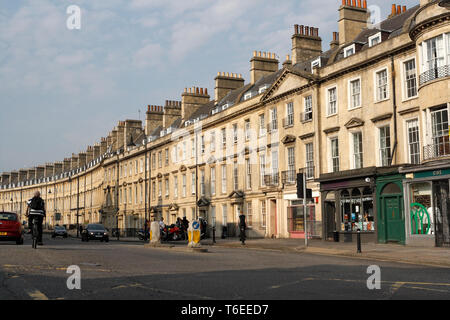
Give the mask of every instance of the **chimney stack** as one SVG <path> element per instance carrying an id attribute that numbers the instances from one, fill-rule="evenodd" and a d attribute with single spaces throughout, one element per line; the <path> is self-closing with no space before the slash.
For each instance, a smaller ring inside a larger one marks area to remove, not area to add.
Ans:
<path id="1" fill-rule="evenodd" d="M 291 60 L 289 55 L 286 55 L 286 59 L 283 63 L 283 68 L 286 68 L 292 66 L 292 60 Z"/>
<path id="2" fill-rule="evenodd" d="M 37 166 L 36 168 L 35 166 L 36 174 L 36 179 L 40 179 L 44 178 L 45 171 L 45 167 L 43 166 Z"/>
<path id="3" fill-rule="evenodd" d="M 162 124 L 164 128 L 167 128 L 173 124 L 177 119 L 181 117 L 181 109 L 182 104 L 181 101 L 176 101 L 166 100 L 165 103 L 163 114 L 163 124 Z"/>
<path id="4" fill-rule="evenodd" d="M 164 108 L 161 106 L 152 105 L 148 105 L 146 115 L 145 132 L 146 136 L 148 136 L 155 130 L 160 126 L 163 126 L 163 124 Z"/>
<path id="5" fill-rule="evenodd" d="M 201 90 L 197 87 L 192 87 L 194 88 L 185 89 L 182 95 L 182 99 L 181 114 L 182 119 L 186 121 L 194 114 L 197 109 L 203 105 L 208 103 L 210 101 L 210 97 L 206 88 Z"/>
<path id="6" fill-rule="evenodd" d="M 63 171 L 64 173 L 66 172 L 70 172 L 68 171 L 72 170 L 71 162 L 71 158 L 65 158 L 63 162 Z"/>
<path id="7" fill-rule="evenodd" d="M 95 160 L 100 157 L 101 153 L 100 154 L 101 145 L 102 144 L 98 143 L 93 146 L 93 160 Z"/>
<path id="8" fill-rule="evenodd" d="M 36 177 L 36 172 L 35 168 L 31 168 L 33 169 L 28 169 L 27 172 L 27 180 L 34 180 Z"/>
<path id="9" fill-rule="evenodd" d="M 19 181 L 19 172 L 15 171 L 10 173 L 10 184 L 17 184 Z"/>
<path id="10" fill-rule="evenodd" d="M 241 75 L 236 74 L 232 73 L 232 74 L 222 72 L 218 72 L 218 73 L 215 79 L 215 102 L 217 103 L 223 99 L 230 91 L 243 87 L 245 82 Z"/>
<path id="11" fill-rule="evenodd" d="M 72 153 L 71 162 L 71 170 L 77 169 L 79 168 L 78 163 L 78 159 L 77 155 L 73 154 Z"/>
<path id="12" fill-rule="evenodd" d="M 61 162 L 56 162 L 53 164 L 54 168 L 54 174 L 55 176 L 59 176 L 62 172 L 63 174 L 63 163 Z"/>
<path id="13" fill-rule="evenodd" d="M 22 182 L 26 181 L 28 178 L 28 174 L 27 170 L 23 169 L 21 170 L 19 170 L 19 181 Z"/>
<path id="14" fill-rule="evenodd" d="M 3 185 L 7 185 L 10 184 L 10 173 L 2 173 L 2 183 Z"/>
<path id="15" fill-rule="evenodd" d="M 125 121 L 124 132 L 124 142 L 126 146 L 125 147 L 133 146 L 133 144 L 136 145 L 138 141 L 136 141 L 139 135 L 143 132 L 142 125 L 142 121 L 140 120 L 127 120 Z"/>
<path id="16" fill-rule="evenodd" d="M 107 138 L 102 138 L 100 144 L 100 156 L 104 155 L 106 153 L 108 146 Z"/>
<path id="17" fill-rule="evenodd" d="M 338 47 L 339 45 L 339 33 L 337 32 L 333 32 L 333 39 L 330 43 L 330 49 L 332 50 Z"/>
<path id="18" fill-rule="evenodd" d="M 86 162 L 87 157 L 86 153 L 79 153 L 78 156 L 78 167 L 81 168 L 86 165 L 87 161 Z"/>
<path id="19" fill-rule="evenodd" d="M 252 60 L 250 60 L 251 64 L 251 71 L 250 69 L 251 77 L 251 84 L 255 83 L 261 78 L 274 72 L 278 71 L 278 67 L 279 63 L 278 59 L 276 57 L 275 53 L 265 52 L 261 53 L 261 51 L 258 52 L 254 51 Z"/>
<path id="20" fill-rule="evenodd" d="M 306 61 L 314 57 L 319 56 L 322 52 L 322 40 L 319 36 L 319 29 L 317 28 L 301 25 L 294 25 L 294 34 L 292 37 L 292 64 L 294 65 L 298 63 Z"/>
<path id="21" fill-rule="evenodd" d="M 45 166 L 45 170 L 44 177 L 52 177 L 54 174 L 54 168 L 53 164 L 46 164 Z"/>
<path id="22" fill-rule="evenodd" d="M 405 6 L 398 5 L 396 4 L 392 4 L 391 14 L 387 17 L 390 18 L 391 18 L 403 13 L 407 11 L 407 7 Z"/>
<path id="23" fill-rule="evenodd" d="M 362 30 L 368 26 L 368 21 L 370 14 L 367 8 L 367 0 L 362 1 L 360 0 L 342 0 L 342 5 L 339 10 L 340 18 L 338 22 L 339 26 L 339 45 L 347 44 L 354 40 Z"/>

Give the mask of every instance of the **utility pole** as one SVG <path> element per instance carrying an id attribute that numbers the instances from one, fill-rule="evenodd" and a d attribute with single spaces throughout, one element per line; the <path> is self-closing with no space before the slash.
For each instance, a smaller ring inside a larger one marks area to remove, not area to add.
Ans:
<path id="1" fill-rule="evenodd" d="M 195 178 L 196 186 L 196 220 L 198 220 L 198 210 L 199 212 L 198 203 L 198 162 L 198 132 L 194 127 L 195 141 L 195 158 L 196 164 L 195 162 L 196 168 Z"/>
<path id="2" fill-rule="evenodd" d="M 79 238 L 79 176 L 78 174 L 77 181 L 77 206 L 76 210 L 77 222 L 77 238 Z"/>
<path id="3" fill-rule="evenodd" d="M 307 209 L 306 198 L 307 198 L 306 193 L 306 175 L 304 171 L 303 172 L 303 197 L 304 215 L 304 220 L 305 238 L 305 247 L 309 246 L 308 245 L 308 240 L 307 223 L 307 212 L 306 214 Z"/>

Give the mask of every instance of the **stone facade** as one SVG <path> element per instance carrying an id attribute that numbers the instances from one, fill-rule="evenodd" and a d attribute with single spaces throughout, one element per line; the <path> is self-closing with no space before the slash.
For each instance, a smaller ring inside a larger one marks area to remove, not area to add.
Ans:
<path id="1" fill-rule="evenodd" d="M 167 223 L 174 223 L 177 217 L 185 216 L 190 220 L 200 216 L 207 218 L 209 226 L 215 225 L 219 237 L 224 231 L 229 236 L 235 234 L 239 211 L 246 213 L 251 237 L 303 237 L 303 210 L 297 197 L 296 174 L 300 171 L 306 172 L 306 186 L 313 193 L 308 202 L 310 234 L 326 238 L 330 230 L 325 212 L 327 203 L 336 202 L 337 188 L 323 189 L 331 181 L 343 181 L 377 170 L 369 168 L 393 167 L 405 164 L 419 165 L 434 158 L 422 152 L 435 142 L 433 115 L 437 109 L 448 110 L 450 99 L 450 11 L 438 6 L 436 1 L 423 1 L 414 8 L 394 10 L 390 17 L 379 25 L 366 28 L 368 15 L 366 2 L 344 0 L 339 10 L 339 34 L 335 32 L 330 51 L 322 52 L 318 28 L 295 25 L 291 62 L 288 56 L 281 69 L 275 54 L 254 52 L 251 61 L 251 80 L 247 85 L 239 74 L 219 72 L 216 78 L 215 96 L 212 101 L 206 89 L 193 87 L 183 91 L 180 101 L 166 101 L 165 106 L 149 106 L 144 126 L 138 121 L 120 121 L 115 129 L 98 144 L 62 162 L 1 175 L 0 208 L 24 213 L 26 200 L 30 198 L 35 190 L 40 190 L 47 203 L 48 223 L 71 225 L 78 223 L 102 222 L 110 229 L 118 228 L 129 234 L 143 226 L 145 218 L 158 219 L 162 216 Z M 439 62 L 439 74 L 431 64 L 435 61 L 425 61 L 424 42 L 442 36 L 445 55 Z M 347 228 L 344 214 L 335 208 L 333 225 L 335 229 Z M 371 208 L 372 219 L 367 231 L 376 232 L 378 218 L 375 208 Z M 361 192 L 374 187 L 373 181 L 367 176 L 367 185 L 357 186 Z M 57 221 L 55 213 L 61 213 L 61 220 Z"/>

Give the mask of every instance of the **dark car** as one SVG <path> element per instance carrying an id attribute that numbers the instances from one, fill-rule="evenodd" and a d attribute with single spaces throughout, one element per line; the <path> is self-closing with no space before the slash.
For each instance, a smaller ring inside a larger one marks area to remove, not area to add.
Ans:
<path id="1" fill-rule="evenodd" d="M 23 227 L 21 223 L 17 214 L 9 212 L 0 212 L 0 240 L 5 241 L 15 241 L 17 245 L 22 245 L 24 240 L 23 235 Z"/>
<path id="2" fill-rule="evenodd" d="M 52 234 L 52 238 L 57 238 L 55 237 L 60 236 L 64 238 L 67 238 L 68 236 L 67 230 L 62 226 L 55 226 L 55 227 Z"/>
<path id="3" fill-rule="evenodd" d="M 97 240 L 108 242 L 109 242 L 109 237 L 108 232 L 104 226 L 100 224 L 90 224 L 85 228 L 84 228 L 81 235 L 82 241 Z"/>

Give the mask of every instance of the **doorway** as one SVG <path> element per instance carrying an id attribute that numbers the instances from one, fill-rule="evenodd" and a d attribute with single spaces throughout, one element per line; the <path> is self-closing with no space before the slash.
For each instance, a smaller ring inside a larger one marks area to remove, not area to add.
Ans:
<path id="1" fill-rule="evenodd" d="M 383 189 L 381 193 L 381 215 L 380 219 L 384 221 L 385 235 L 385 239 L 379 239 L 387 242 L 394 242 L 405 243 L 405 220 L 403 210 L 403 196 L 401 187 L 395 183 L 388 183 Z"/>
<path id="2" fill-rule="evenodd" d="M 277 200 L 275 199 L 271 199 L 270 201 L 269 199 L 270 207 L 269 205 L 270 213 L 270 230 L 269 235 L 273 238 L 277 236 Z"/>
<path id="3" fill-rule="evenodd" d="M 436 235 L 436 247 L 450 247 L 450 216 L 449 207 L 449 180 L 440 180 L 438 181 L 434 181 L 433 184 L 434 211 L 434 215 Z"/>
<path id="4" fill-rule="evenodd" d="M 329 240 L 333 239 L 333 234 L 336 230 L 337 232 L 336 225 L 336 206 L 334 200 L 333 202 L 329 201 L 326 201 L 325 204 L 326 225 L 326 239 Z"/>

